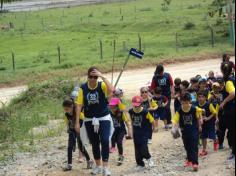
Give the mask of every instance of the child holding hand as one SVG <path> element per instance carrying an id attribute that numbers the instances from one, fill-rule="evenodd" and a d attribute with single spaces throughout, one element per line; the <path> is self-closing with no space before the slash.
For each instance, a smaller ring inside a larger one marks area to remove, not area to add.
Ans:
<path id="1" fill-rule="evenodd" d="M 216 130 L 215 125 L 217 112 L 212 103 L 211 103 L 207 101 L 207 96 L 208 98 L 207 92 L 203 91 L 199 91 L 201 92 L 198 92 L 198 99 L 197 106 L 203 110 L 202 118 L 203 118 L 202 132 L 201 137 L 203 145 L 203 149 L 201 153 L 200 152 L 200 156 L 205 156 L 208 154 L 207 149 L 207 139 L 215 140 L 214 141 L 214 149 L 217 150 L 218 148 L 218 142 L 216 138 Z"/>
<path id="2" fill-rule="evenodd" d="M 112 145 L 113 149 L 117 143 L 117 145 L 119 154 L 118 162 L 118 166 L 120 166 L 122 165 L 124 161 L 123 148 L 123 142 L 124 138 L 127 133 L 126 128 L 127 126 L 128 132 L 128 133 L 131 137 L 131 127 L 130 127 L 128 118 L 125 113 L 126 112 L 122 112 L 119 108 L 120 101 L 119 98 L 111 98 L 110 103 L 109 101 L 110 113 L 112 117 L 115 130 L 112 137 Z"/>

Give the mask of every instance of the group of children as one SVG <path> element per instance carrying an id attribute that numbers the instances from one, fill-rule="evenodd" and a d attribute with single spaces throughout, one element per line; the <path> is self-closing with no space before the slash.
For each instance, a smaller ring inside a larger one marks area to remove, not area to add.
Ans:
<path id="1" fill-rule="evenodd" d="M 189 81 L 178 78 L 175 81 L 174 109 L 176 113 L 172 120 L 173 124 L 172 134 L 177 133 L 179 128 L 181 129 L 182 137 L 187 155 L 187 159 L 184 165 L 186 167 L 192 167 L 194 171 L 198 171 L 199 143 L 204 147 L 200 152 L 200 156 L 205 156 L 208 154 L 207 149 L 207 140 L 210 139 L 214 141 L 214 150 L 223 149 L 224 135 L 220 131 L 220 122 L 222 117 L 222 113 L 220 109 L 220 104 L 223 100 L 224 79 L 220 77 L 218 78 L 214 77 L 214 72 L 211 71 L 207 79 L 198 75 Z M 168 98 L 163 96 L 161 88 L 157 87 L 154 91 L 150 91 L 149 87 L 142 87 L 140 90 L 140 95 L 132 98 L 132 108 L 127 111 L 123 98 L 123 91 L 120 89 L 115 90 L 113 95 L 109 99 L 109 107 L 115 130 L 112 139 L 112 143 L 110 153 L 116 152 L 116 147 L 117 145 L 119 155 L 117 163 L 118 166 L 122 165 L 125 158 L 123 145 L 125 139 L 134 139 L 135 157 L 138 171 L 144 169 L 145 166 L 144 159 L 147 160 L 148 167 L 154 167 L 155 165 L 148 148 L 148 144 L 152 144 L 152 136 L 153 132 L 158 132 L 158 128 L 159 120 L 163 120 L 166 128 L 167 124 L 167 120 L 165 118 L 166 110 L 165 108 L 168 103 Z M 86 158 L 87 162 L 87 168 L 91 170 L 93 163 L 86 149 L 82 144 L 80 137 L 76 133 L 74 129 L 75 105 L 72 99 L 64 101 L 63 106 L 66 113 L 66 117 L 68 124 L 69 139 L 68 156 L 68 166 L 63 170 L 68 171 L 72 169 L 72 152 L 75 148 L 76 140 L 78 140 L 79 149 Z M 81 126 L 84 120 L 81 117 Z"/>
<path id="2" fill-rule="evenodd" d="M 220 107 L 220 105 L 223 101 L 225 84 L 223 77 L 215 77 L 214 72 L 210 71 L 207 79 L 198 75 L 195 77 L 191 78 L 190 82 L 186 80 L 182 80 L 178 77 L 175 81 L 175 98 L 174 107 L 176 114 L 173 119 L 173 124 L 174 126 L 172 132 L 174 133 L 178 132 L 178 128 L 181 129 L 184 146 L 187 153 L 187 159 L 185 163 L 185 167 L 193 167 L 194 171 L 198 171 L 198 156 L 202 157 L 208 155 L 207 148 L 207 140 L 209 139 L 214 141 L 213 146 L 214 150 L 223 149 L 224 147 L 224 141 L 225 133 L 226 129 L 221 127 L 224 126 L 222 122 L 223 116 L 223 111 Z M 202 149 L 199 153 L 199 146 L 202 145 Z"/>

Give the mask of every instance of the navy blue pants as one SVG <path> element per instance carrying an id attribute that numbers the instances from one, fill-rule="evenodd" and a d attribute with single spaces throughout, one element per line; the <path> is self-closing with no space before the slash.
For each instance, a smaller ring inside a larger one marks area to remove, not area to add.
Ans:
<path id="1" fill-rule="evenodd" d="M 198 144 L 199 140 L 198 135 L 194 135 L 186 136 L 188 135 L 183 135 L 182 137 L 184 145 L 187 155 L 187 159 L 188 161 L 193 163 L 194 164 L 198 164 Z"/>
<path id="2" fill-rule="evenodd" d="M 144 161 L 142 160 L 146 159 L 147 160 L 151 158 L 151 157 L 148 146 L 148 133 L 144 134 L 139 133 L 137 134 L 136 135 L 134 131 L 134 140 L 135 154 L 136 162 L 138 166 L 140 166 L 144 167 L 145 165 Z"/>
<path id="3" fill-rule="evenodd" d="M 72 159 L 73 151 L 75 151 L 76 146 L 76 142 L 77 140 L 77 144 L 79 149 L 82 153 L 88 162 L 89 160 L 90 162 L 90 157 L 87 151 L 83 145 L 79 135 L 78 136 L 75 130 L 69 130 L 68 133 L 69 133 L 68 146 L 68 164 L 72 164 Z"/>
<path id="4" fill-rule="evenodd" d="M 94 127 L 92 124 L 92 122 L 85 122 L 85 125 L 90 142 L 92 145 L 93 155 L 95 160 L 100 160 L 102 155 L 102 158 L 103 162 L 108 162 L 109 158 L 109 139 L 110 135 L 111 123 L 110 121 L 100 121 L 100 128 L 98 133 L 95 133 L 94 131 Z"/>
<path id="5" fill-rule="evenodd" d="M 225 119 L 226 126 L 228 130 L 228 136 L 229 142 L 232 148 L 232 152 L 235 156 L 235 127 L 236 129 L 235 124 L 235 107 L 233 106 L 228 106 L 230 107 L 225 107 L 224 110 L 224 121 Z"/>
<path id="6" fill-rule="evenodd" d="M 126 131 L 121 129 L 115 129 L 114 133 L 112 137 L 112 147 L 115 147 L 117 143 L 117 147 L 118 149 L 119 155 L 123 155 L 123 141 L 126 134 Z"/>
<path id="7" fill-rule="evenodd" d="M 149 132 L 148 139 L 151 140 L 152 140 L 153 134 L 153 127 L 151 123 L 148 128 Z"/>
<path id="8" fill-rule="evenodd" d="M 166 117 L 167 123 L 168 125 L 172 124 L 172 120 L 171 105 L 171 100 L 172 102 L 171 96 L 167 97 L 168 99 L 168 103 L 166 107 Z"/>
<path id="9" fill-rule="evenodd" d="M 222 109 L 219 113 L 219 129 L 217 131 L 217 135 L 219 142 L 220 145 L 223 145 L 224 143 L 225 136 L 227 128 L 224 118 L 224 112 Z M 232 145 L 229 137 L 229 133 L 227 133 L 227 137 L 229 146 L 232 147 Z"/>

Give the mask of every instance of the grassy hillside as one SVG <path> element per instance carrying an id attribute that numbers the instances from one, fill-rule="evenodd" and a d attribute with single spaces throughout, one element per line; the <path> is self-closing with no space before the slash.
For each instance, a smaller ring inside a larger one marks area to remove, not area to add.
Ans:
<path id="1" fill-rule="evenodd" d="M 35 138 L 39 138 L 32 132 L 30 132 L 32 128 L 37 127 L 41 125 L 47 125 L 49 120 L 62 119 L 62 109 L 61 105 L 64 98 L 69 95 L 73 87 L 73 82 L 68 80 L 60 79 L 55 80 L 31 85 L 27 91 L 23 93 L 20 97 L 13 99 L 8 107 L 3 107 L 0 111 L 0 150 L 2 151 L 0 155 L 0 166 L 1 164 L 1 160 L 8 158 L 10 154 L 9 151 L 10 148 L 20 148 L 24 149 L 29 150 L 33 144 Z M 38 133 L 42 137 L 47 137 L 48 134 L 44 134 Z M 24 148 L 25 143 L 26 145 L 28 140 L 29 144 L 28 148 Z M 53 135 L 53 130 L 48 131 Z"/>
<path id="2" fill-rule="evenodd" d="M 207 7 L 213 0 L 172 0 L 169 6 L 163 6 L 163 0 L 137 0 L 118 3 L 91 5 L 71 8 L 46 10 L 35 12 L 12 13 L 0 14 L 0 39 L 1 43 L 0 52 L 0 84 L 11 83 L 16 81 L 25 83 L 39 78 L 44 79 L 61 75 L 74 76 L 79 73 L 83 73 L 86 68 L 95 64 L 100 66 L 105 70 L 109 70 L 113 54 L 113 41 L 116 40 L 116 59 L 117 67 L 122 64 L 127 53 L 127 48 L 134 47 L 139 48 L 139 40 L 138 36 L 140 36 L 142 41 L 142 49 L 145 53 L 145 60 L 141 63 L 157 62 L 162 58 L 180 58 L 183 56 L 187 56 L 211 53 L 219 53 L 234 50 L 229 41 L 228 26 L 229 21 L 215 18 L 209 18 L 207 14 Z M 214 26 L 215 41 L 216 43 L 213 49 L 211 45 L 211 35 L 208 25 Z M 14 50 L 16 66 L 16 71 L 14 72 L 12 66 L 12 52 Z M 57 50 L 58 44 L 61 48 L 61 65 L 58 64 L 58 52 Z M 100 40 L 102 41 L 103 47 L 103 60 L 101 60 L 100 47 Z M 176 32 L 178 35 L 177 44 L 178 52 L 176 49 Z M 10 23 L 12 23 L 12 29 L 8 29 Z"/>

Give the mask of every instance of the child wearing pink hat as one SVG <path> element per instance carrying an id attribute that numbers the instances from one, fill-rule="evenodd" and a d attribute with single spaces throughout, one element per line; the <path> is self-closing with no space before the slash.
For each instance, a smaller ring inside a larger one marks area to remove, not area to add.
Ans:
<path id="1" fill-rule="evenodd" d="M 117 165 L 120 166 L 122 165 L 124 161 L 123 146 L 123 140 L 125 136 L 127 133 L 126 126 L 128 130 L 128 134 L 131 135 L 131 128 L 129 124 L 129 121 L 127 116 L 124 112 L 120 110 L 119 105 L 121 102 L 119 98 L 111 98 L 110 102 L 109 103 L 111 117 L 112 117 L 115 130 L 112 137 L 112 148 L 116 148 L 115 147 L 117 143 L 117 146 L 119 154 L 118 163 Z"/>
<path id="2" fill-rule="evenodd" d="M 148 162 L 148 167 L 154 167 L 154 162 L 149 152 L 148 144 L 149 132 L 149 124 L 152 124 L 154 127 L 154 119 L 152 115 L 147 110 L 142 107 L 143 99 L 141 96 L 134 96 L 132 100 L 132 104 L 133 108 L 129 110 L 129 113 L 131 118 L 133 129 L 133 134 L 135 150 L 135 154 L 137 166 L 137 171 L 143 170 L 145 168 L 145 164 L 143 160 L 146 159 Z"/>

